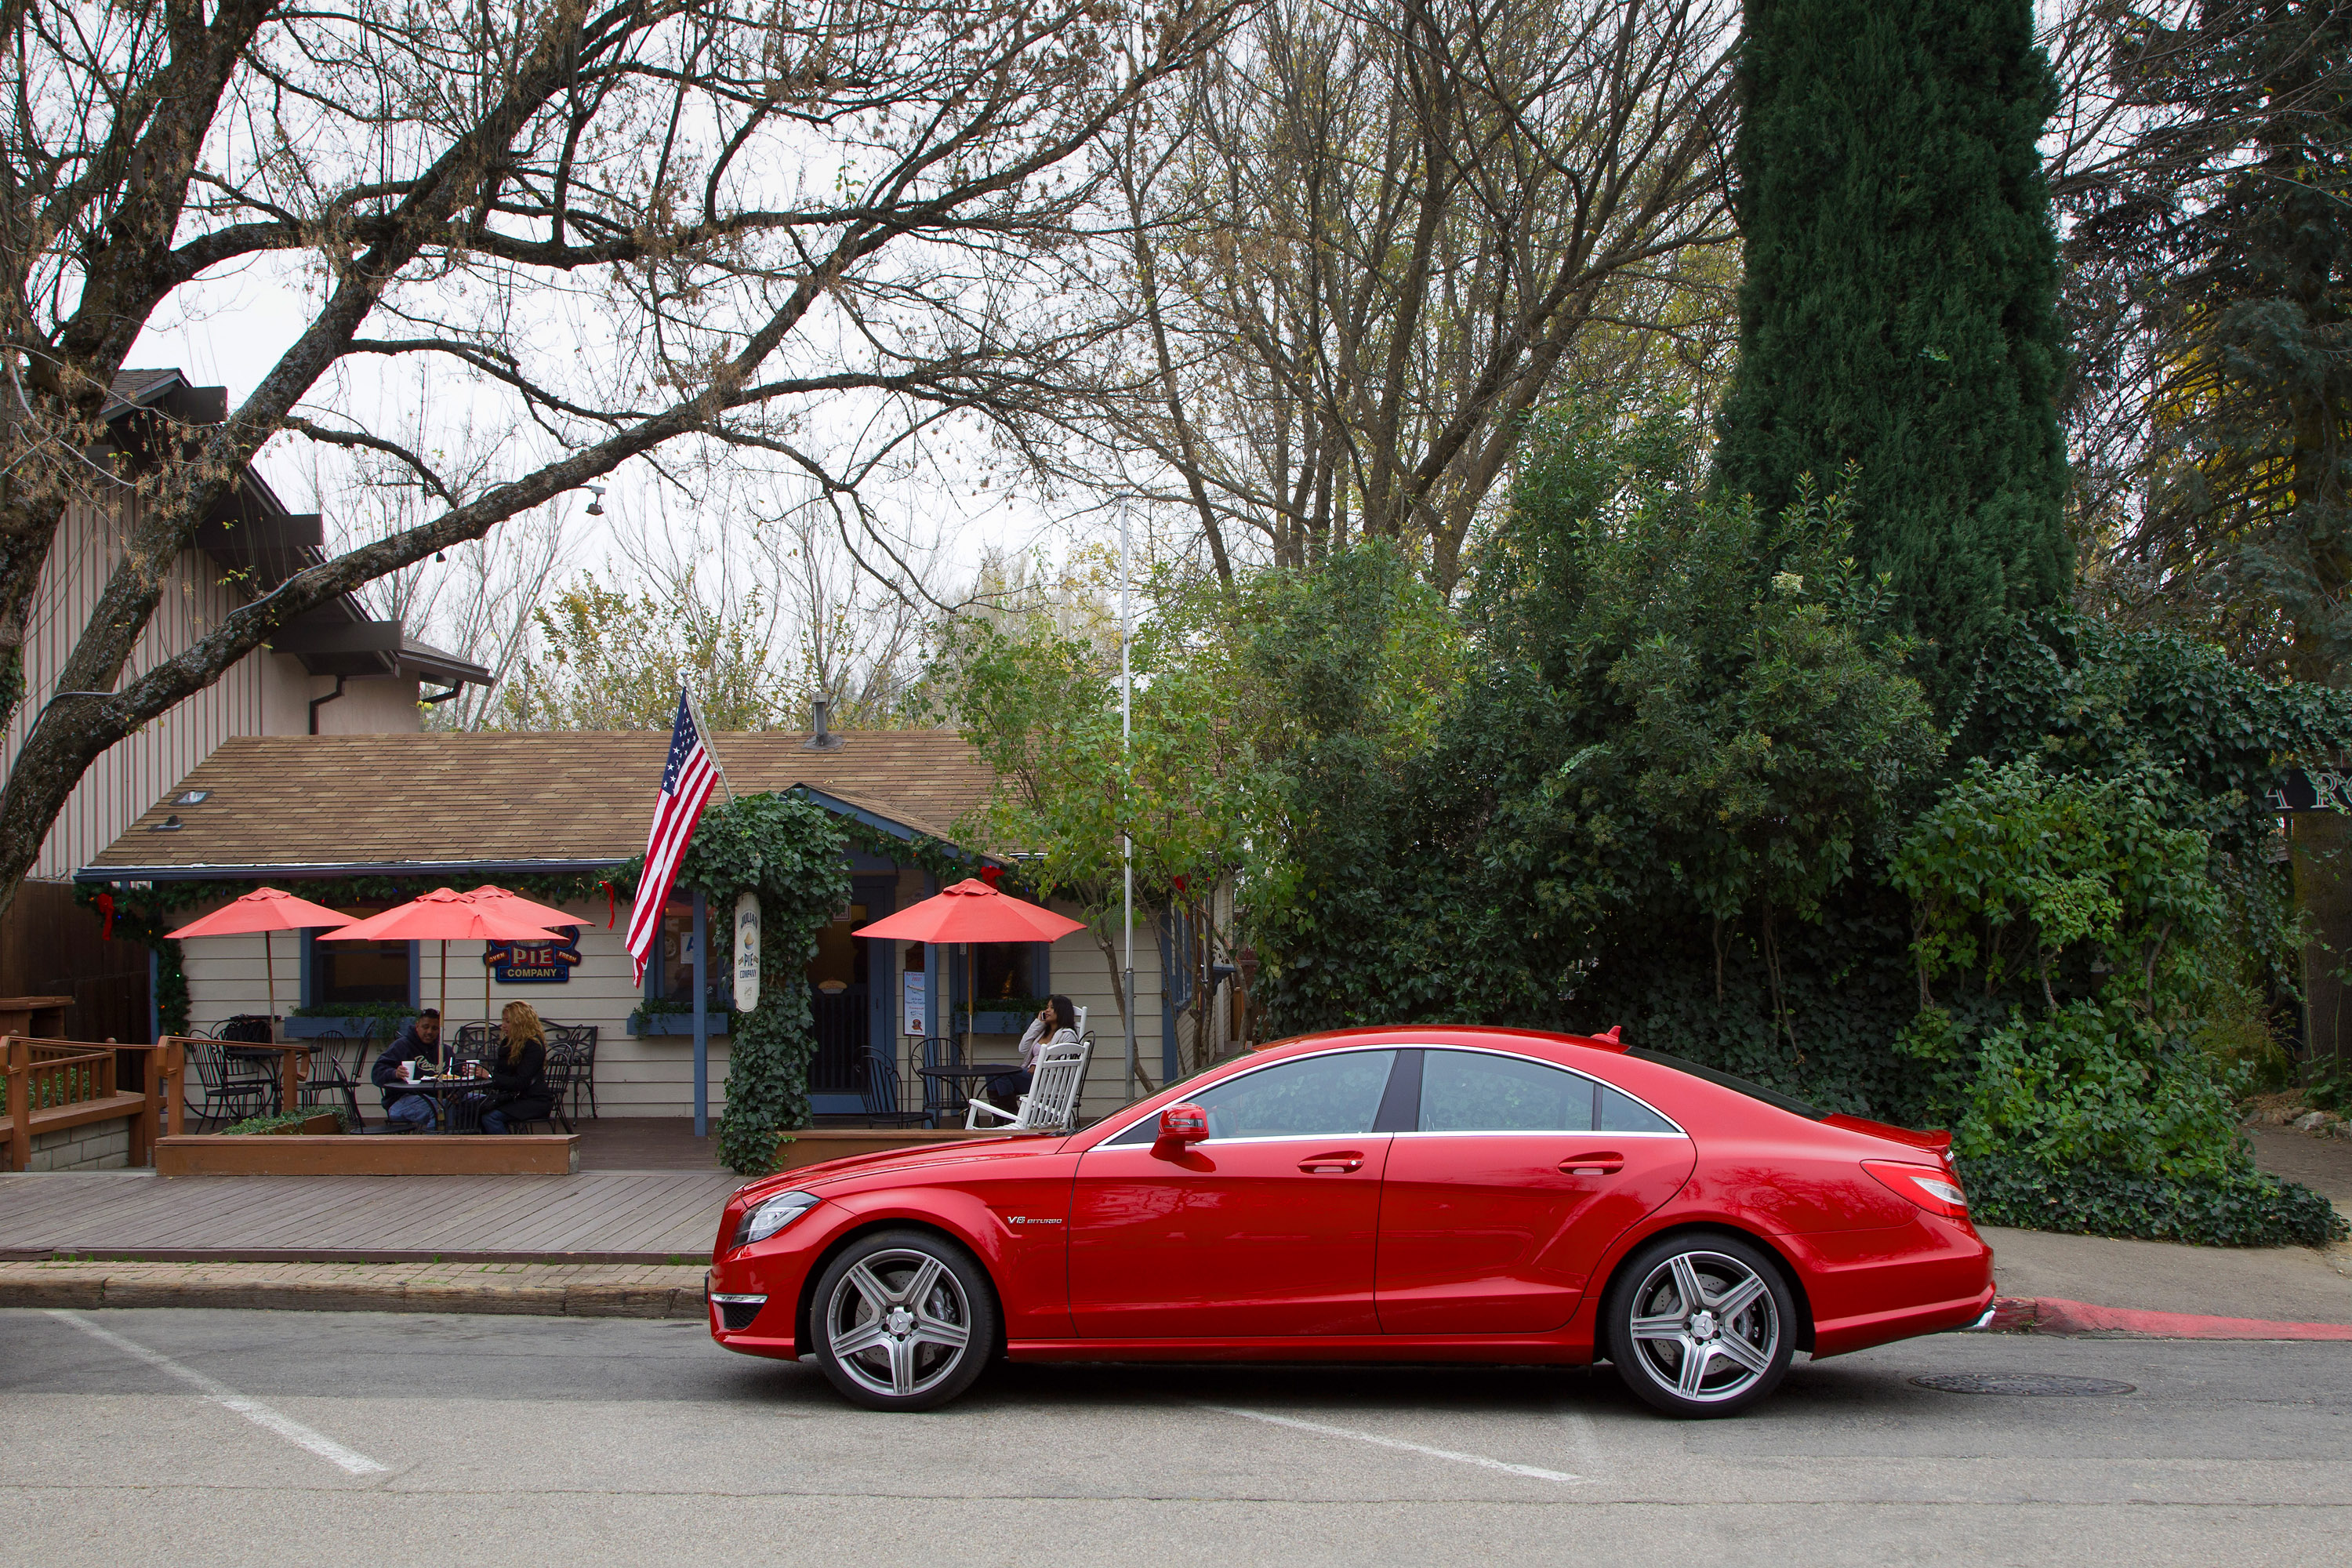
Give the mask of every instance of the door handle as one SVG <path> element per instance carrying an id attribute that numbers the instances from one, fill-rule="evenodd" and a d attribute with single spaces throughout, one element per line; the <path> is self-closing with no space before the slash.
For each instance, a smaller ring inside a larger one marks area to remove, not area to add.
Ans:
<path id="1" fill-rule="evenodd" d="M 1610 1150 L 1575 1153 L 1559 1162 L 1558 1169 L 1567 1174 L 1598 1173 L 1602 1174 L 1615 1173 L 1622 1170 L 1625 1157 L 1620 1152 Z"/>
<path id="2" fill-rule="evenodd" d="M 1304 1173 L 1346 1173 L 1360 1169 L 1364 1162 L 1363 1153 L 1354 1151 L 1337 1151 L 1316 1155 L 1301 1162 L 1298 1167 Z"/>

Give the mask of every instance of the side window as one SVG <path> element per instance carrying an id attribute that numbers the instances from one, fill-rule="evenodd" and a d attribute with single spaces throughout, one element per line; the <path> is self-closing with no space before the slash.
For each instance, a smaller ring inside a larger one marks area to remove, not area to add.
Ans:
<path id="1" fill-rule="evenodd" d="M 1372 1129 L 1395 1056 L 1395 1051 L 1341 1051 L 1290 1061 L 1225 1079 L 1188 1098 L 1206 1110 L 1211 1139 L 1361 1135 Z M 1156 1119 L 1149 1119 L 1111 1141 L 1121 1144 L 1151 1142 L 1156 1136 Z"/>
<path id="2" fill-rule="evenodd" d="M 1562 1069 L 1518 1058 L 1432 1048 L 1424 1056 L 1418 1127 L 1423 1132 L 1592 1131 L 1597 1085 L 1592 1080 Z"/>
<path id="3" fill-rule="evenodd" d="M 1612 1088 L 1601 1086 L 1599 1131 L 1627 1132 L 1673 1133 L 1677 1131 L 1673 1125 L 1630 1097 Z"/>

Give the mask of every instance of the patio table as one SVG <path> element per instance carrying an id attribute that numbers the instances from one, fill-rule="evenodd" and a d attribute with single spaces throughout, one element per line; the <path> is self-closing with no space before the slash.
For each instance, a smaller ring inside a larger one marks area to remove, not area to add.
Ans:
<path id="1" fill-rule="evenodd" d="M 487 1096 L 490 1086 L 489 1079 L 452 1076 L 408 1081 L 400 1080 L 391 1087 L 402 1093 L 417 1093 L 440 1101 L 442 1114 L 439 1131 L 446 1132 L 479 1131 L 481 1106 L 479 1100 L 468 1103 L 467 1095 Z"/>

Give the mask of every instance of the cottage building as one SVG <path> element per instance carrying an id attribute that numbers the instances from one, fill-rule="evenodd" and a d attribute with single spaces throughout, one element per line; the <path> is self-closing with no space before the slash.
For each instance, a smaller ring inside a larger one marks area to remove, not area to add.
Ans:
<path id="1" fill-rule="evenodd" d="M 520 998 L 551 1021 L 597 1026 L 596 1103 L 605 1115 L 691 1116 L 695 1109 L 693 952 L 711 923 L 682 892 L 665 909 L 660 946 L 640 985 L 623 944 L 632 911 L 625 895 L 593 883 L 594 874 L 641 854 L 669 736 L 633 731 L 241 737 L 226 740 L 76 873 L 81 880 L 122 885 L 197 882 L 279 886 L 361 916 L 437 886 L 510 885 L 531 877 L 589 877 L 584 893 L 557 902 L 579 920 L 560 949 L 510 952 L 487 968 L 479 943 L 449 943 L 446 990 L 450 1025 L 483 1017 Z M 923 838 L 952 845 L 956 822 L 988 795 L 993 778 L 960 735 L 920 731 L 833 733 L 718 732 L 710 740 L 734 794 L 793 791 L 868 827 L 867 843 L 910 846 L 902 856 L 859 848 L 848 856 L 855 891 L 807 967 L 820 1045 L 810 1084 L 817 1112 L 852 1114 L 863 1109 L 867 1052 L 895 1062 L 913 1102 L 920 1039 L 973 1025 L 975 1058 L 1008 1057 L 1040 997 L 1060 992 L 1086 1008 L 1098 1045 L 1081 1110 L 1091 1115 L 1124 1102 L 1124 1040 L 1111 975 L 1118 957 L 1087 931 L 1050 944 L 980 944 L 968 952 L 853 937 L 851 931 L 939 890 L 910 847 Z M 437 943 L 347 944 L 278 938 L 279 1009 L 428 1005 L 444 993 Z M 1151 910 L 1137 911 L 1138 1056 L 1146 1084 L 1162 1083 L 1194 1019 L 1180 1016 L 1192 963 L 1168 958 L 1186 946 Z M 191 1022 L 200 1027 L 267 1009 L 261 937 L 194 938 L 183 944 Z M 709 1112 L 722 1108 L 728 1054 L 725 963 L 709 963 L 705 1002 Z M 362 900 L 331 892 L 333 882 L 386 879 L 398 892 Z M 1212 1053 L 1223 1046 L 1227 1010 L 1212 1008 Z M 316 1016 L 288 1020 L 290 1035 L 338 1026 Z M 184 907 L 191 920 L 218 901 Z"/>

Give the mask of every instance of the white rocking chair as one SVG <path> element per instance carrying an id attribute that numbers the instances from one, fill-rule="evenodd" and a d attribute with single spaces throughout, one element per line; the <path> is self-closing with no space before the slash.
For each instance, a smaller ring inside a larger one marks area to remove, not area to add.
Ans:
<path id="1" fill-rule="evenodd" d="M 976 1097 L 969 1103 L 967 1130 L 992 1129 L 1016 1132 L 1065 1131 L 1071 1125 L 1091 1053 L 1091 1043 L 1083 1038 L 1042 1046 L 1035 1062 L 1031 1090 L 1021 1097 L 1015 1110 L 1008 1111 Z"/>

